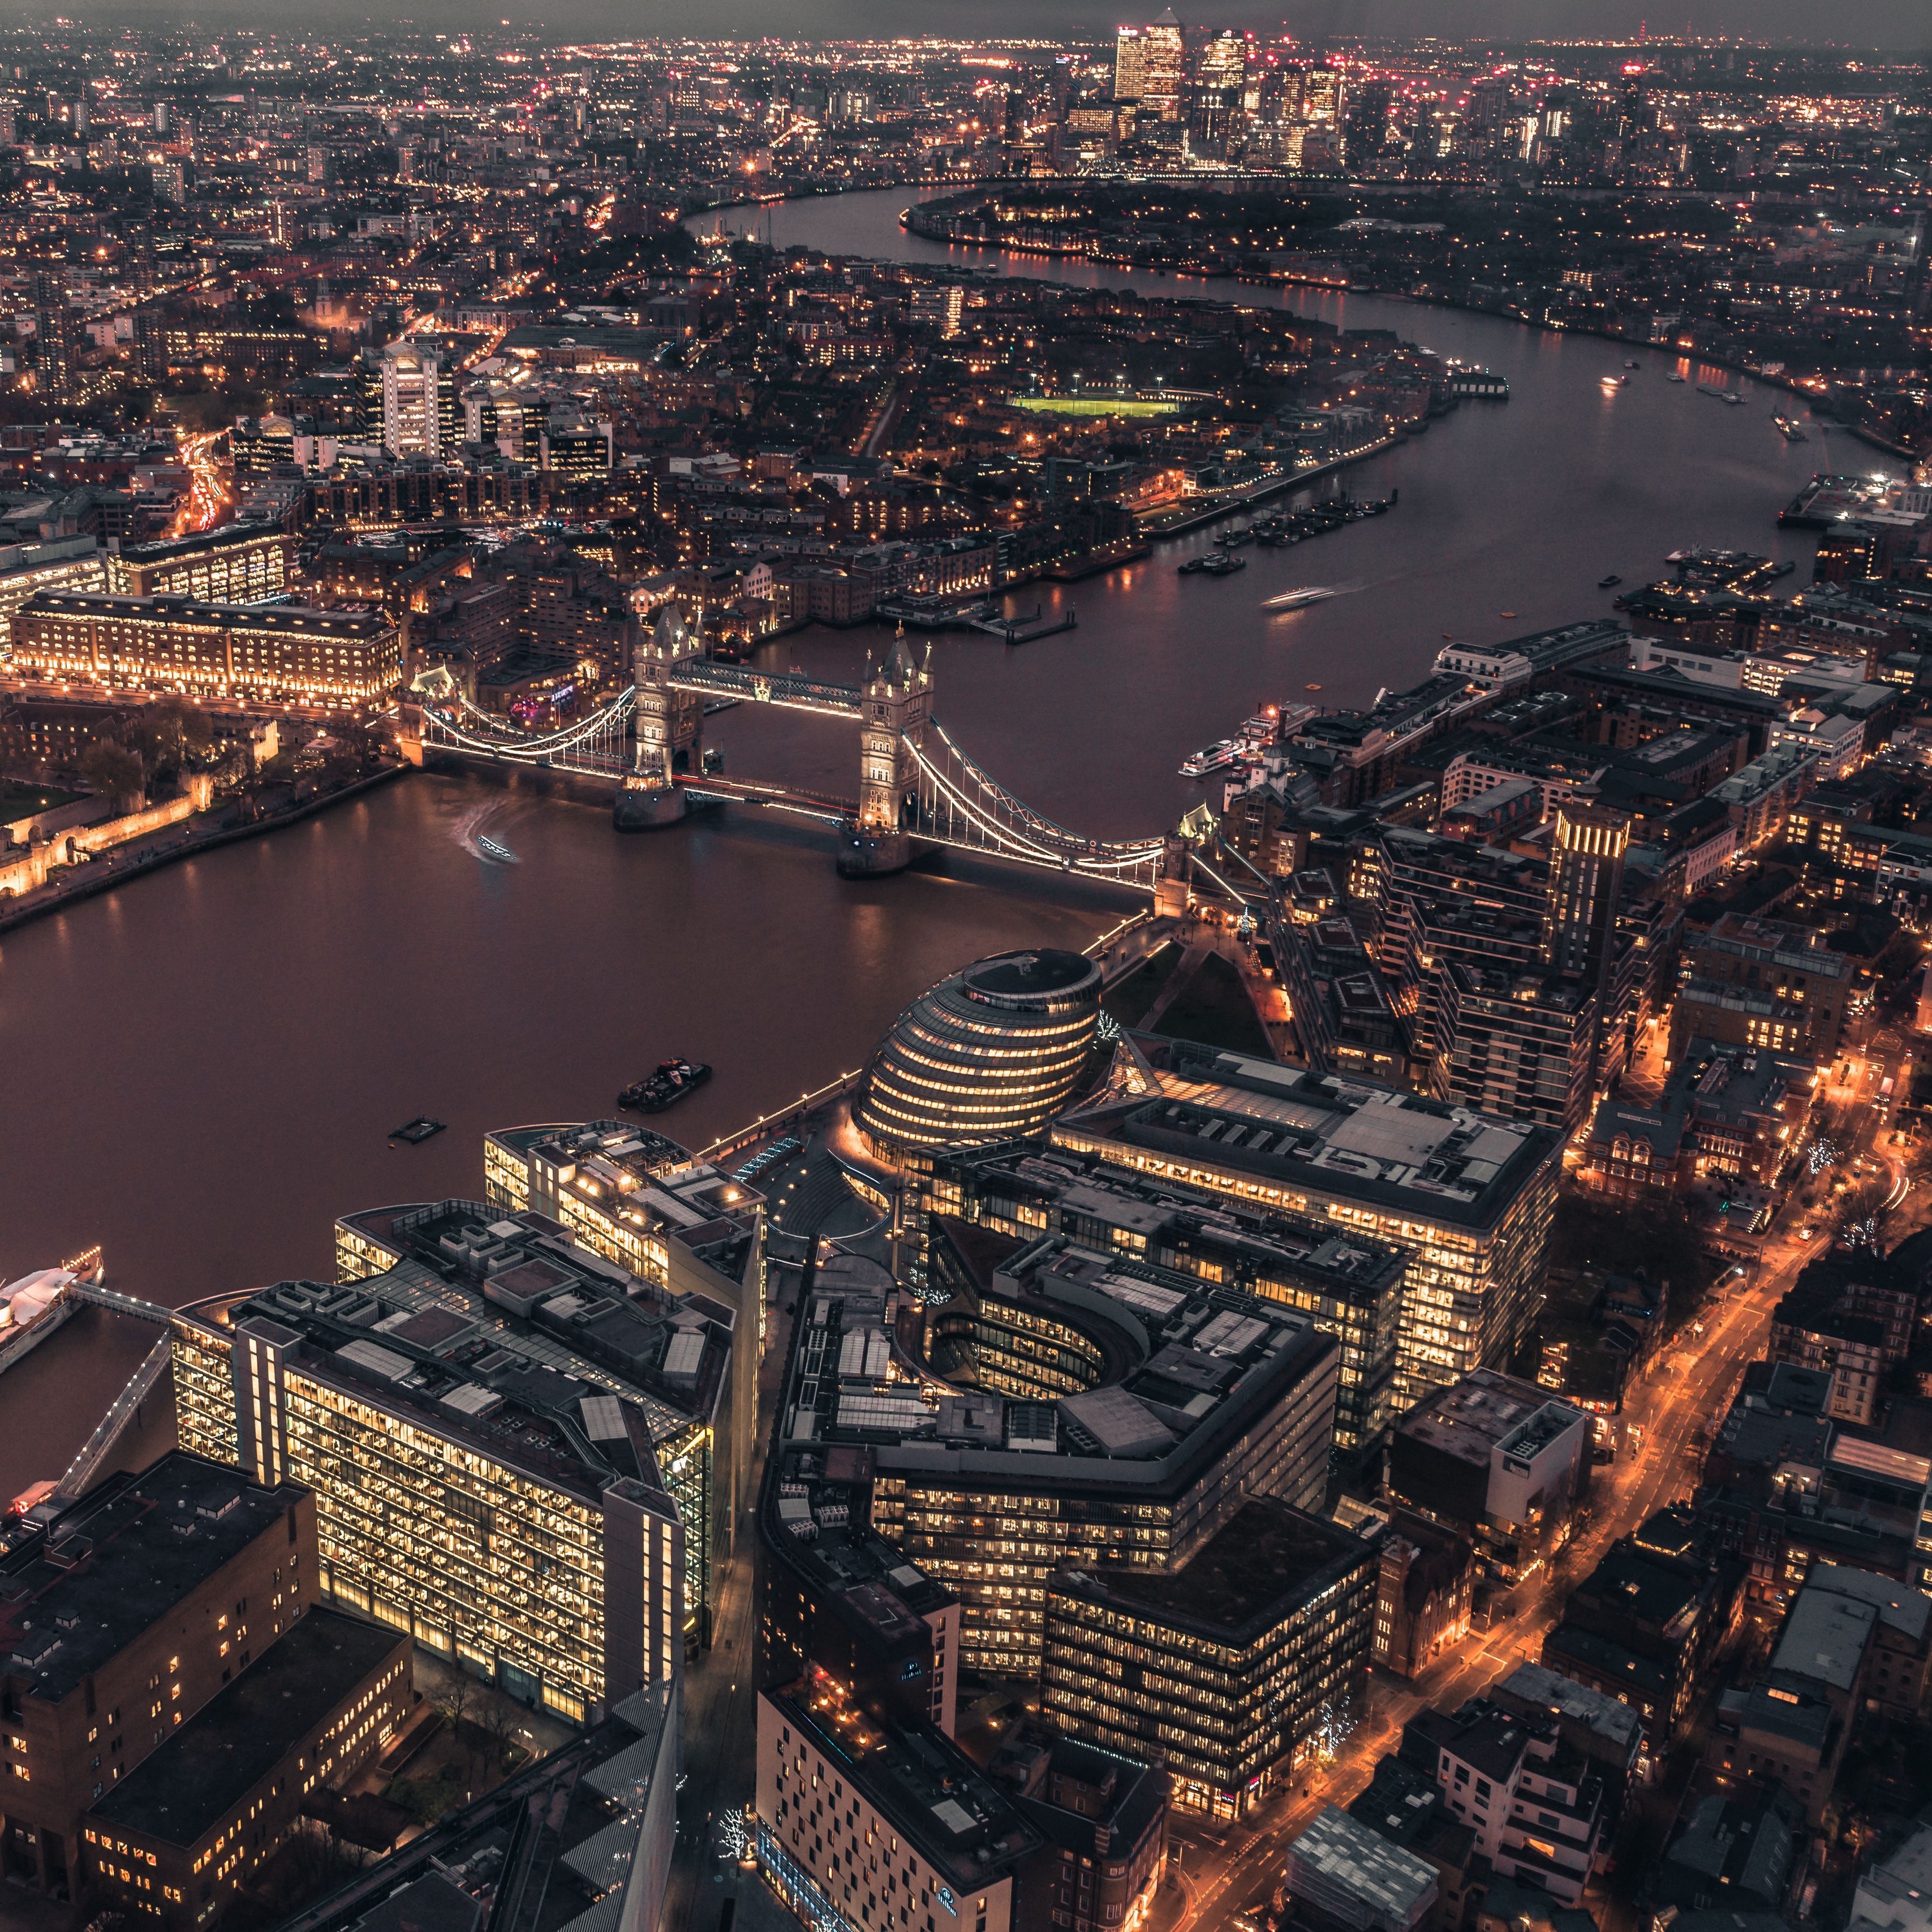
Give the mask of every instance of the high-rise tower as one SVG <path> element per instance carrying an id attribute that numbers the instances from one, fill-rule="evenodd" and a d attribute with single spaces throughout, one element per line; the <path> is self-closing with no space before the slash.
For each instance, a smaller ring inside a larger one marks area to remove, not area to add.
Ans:
<path id="1" fill-rule="evenodd" d="M 1540 953 L 1546 967 L 1566 976 L 1606 983 L 1630 825 L 1627 813 L 1580 796 L 1566 801 L 1557 812 Z"/>
<path id="2" fill-rule="evenodd" d="M 1185 52 L 1182 26 L 1170 7 L 1144 29 L 1142 37 L 1143 65 L 1142 100 L 1148 109 L 1157 112 L 1161 120 L 1172 122 L 1182 118 L 1185 75 Z"/>

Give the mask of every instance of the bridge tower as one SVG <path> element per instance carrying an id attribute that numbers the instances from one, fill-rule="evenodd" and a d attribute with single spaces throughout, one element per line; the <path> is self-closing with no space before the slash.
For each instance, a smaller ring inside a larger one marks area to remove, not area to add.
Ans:
<path id="1" fill-rule="evenodd" d="M 901 633 L 884 663 L 869 677 L 863 689 L 860 713 L 860 800 L 858 816 L 844 829 L 839 844 L 838 869 L 846 877 L 879 877 L 902 871 L 910 859 L 911 829 L 916 822 L 918 765 L 914 752 L 925 744 L 932 704 L 932 682 L 928 668 L 915 665 Z"/>
<path id="2" fill-rule="evenodd" d="M 636 694 L 634 718 L 635 751 L 634 768 L 616 796 L 614 821 L 619 830 L 644 830 L 675 823 L 685 815 L 688 805 L 675 776 L 689 767 L 698 752 L 702 728 L 702 694 L 673 686 L 676 672 L 702 656 L 701 646 L 674 604 L 665 604 L 648 632 L 634 617 L 627 626 Z"/>

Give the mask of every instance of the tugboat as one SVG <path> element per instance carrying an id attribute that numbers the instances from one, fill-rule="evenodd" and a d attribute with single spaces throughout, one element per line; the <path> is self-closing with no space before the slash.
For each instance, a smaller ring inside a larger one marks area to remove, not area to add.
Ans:
<path id="1" fill-rule="evenodd" d="M 1619 574 L 1610 572 L 1598 580 L 1598 587 L 1603 590 L 1612 587 L 1621 583 L 1622 580 Z"/>
<path id="2" fill-rule="evenodd" d="M 623 1090 L 617 1102 L 620 1107 L 650 1114 L 662 1111 L 707 1082 L 712 1071 L 709 1065 L 679 1058 L 662 1062 L 652 1075 Z"/>
<path id="3" fill-rule="evenodd" d="M 1232 574 L 1246 567 L 1246 560 L 1224 550 L 1217 556 L 1202 561 L 1202 573 L 1215 577 L 1222 577 Z"/>

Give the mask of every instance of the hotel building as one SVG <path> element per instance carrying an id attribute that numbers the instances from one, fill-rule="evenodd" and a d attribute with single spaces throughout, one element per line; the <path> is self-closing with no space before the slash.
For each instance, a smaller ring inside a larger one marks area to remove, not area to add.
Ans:
<path id="1" fill-rule="evenodd" d="M 1398 1325 L 1393 1403 L 1397 1412 L 1476 1366 L 1508 1360 L 1533 1316 L 1555 1202 L 1562 1140 L 1552 1129 L 1479 1114 L 1364 1082 L 1176 1043 L 1162 1066 L 1141 1060 L 1130 1077 L 1052 1124 L 1052 1146 L 1148 1176 L 1388 1244 L 1408 1256 Z"/>
<path id="2" fill-rule="evenodd" d="M 831 1673 L 814 1664 L 799 1677 L 760 1691 L 757 1717 L 756 1854 L 760 1873 L 802 1924 L 820 1932 L 1016 1932 L 1018 1872 L 1045 1844 L 1015 1801 L 950 1740 L 928 1726 L 902 1724 L 869 1711 Z"/>
<path id="3" fill-rule="evenodd" d="M 357 705 L 374 700 L 394 688 L 401 674 L 399 634 L 394 624 L 379 614 L 196 601 L 172 595 L 135 597 L 44 590 L 27 599 L 14 616 L 10 629 L 16 669 L 37 677 L 182 694 L 193 698 Z"/>
<path id="4" fill-rule="evenodd" d="M 412 1634 L 418 1642 L 562 1716 L 587 1722 L 644 1685 L 674 1685 L 686 1646 L 708 1640 L 718 1509 L 711 1447 L 732 1367 L 731 1312 L 692 1297 L 675 1301 L 567 1240 L 554 1222 L 460 1201 L 348 1216 L 337 1228 L 345 1281 L 333 1286 L 298 1281 L 195 1304 L 176 1313 L 172 1342 L 178 1428 L 183 1444 L 272 1482 L 290 1478 L 316 1490 L 322 1597 Z"/>
<path id="5" fill-rule="evenodd" d="M 1121 1566 L 1057 1573 L 1047 1583 L 1043 1713 L 1076 1737 L 1149 1759 L 1168 1772 L 1175 1803 L 1226 1820 L 1240 1816 L 1282 1778 L 1332 1749 L 1352 1724 L 1366 1678 L 1382 1558 L 1378 1542 L 1264 1497 L 1246 1504 L 1178 1570 L 1163 1572 Z"/>

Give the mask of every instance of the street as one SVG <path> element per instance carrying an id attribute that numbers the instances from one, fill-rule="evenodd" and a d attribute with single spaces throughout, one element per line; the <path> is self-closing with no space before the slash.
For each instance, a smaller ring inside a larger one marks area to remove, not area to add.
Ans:
<path id="1" fill-rule="evenodd" d="M 1754 1280 L 1704 1316 L 1701 1336 L 1687 1327 L 1627 1405 L 1626 1414 L 1644 1430 L 1641 1449 L 1596 1473 L 1589 1520 L 1552 1570 L 1518 1589 L 1514 1613 L 1470 1638 L 1411 1684 L 1371 1674 L 1366 1714 L 1334 1762 L 1274 1793 L 1240 1825 L 1211 1827 L 1190 1814 L 1172 1814 L 1170 1834 L 1179 1852 L 1186 1904 L 1174 1932 L 1226 1925 L 1243 1906 L 1273 1890 L 1286 1846 L 1327 1803 L 1345 1805 L 1370 1782 L 1376 1762 L 1398 1747 L 1404 1724 L 1426 1707 L 1454 1710 L 1524 1660 L 1535 1660 L 1574 1580 L 1588 1574 L 1610 1544 L 1692 1489 L 1696 1476 L 1693 1434 L 1726 1408 L 1747 1363 L 1761 1354 L 1772 1311 L 1816 1246 L 1781 1237 L 1768 1245 Z"/>
<path id="2" fill-rule="evenodd" d="M 1332 1764 L 1306 1769 L 1268 1795 L 1239 1823 L 1222 1824 L 1179 1810 L 1170 1814 L 1170 1876 L 1148 1932 L 1202 1932 L 1229 1925 L 1244 1907 L 1273 1892 L 1286 1846 L 1326 1804 L 1347 1804 L 1370 1781 L 1378 1760 L 1398 1747 L 1404 1724 L 1426 1707 L 1456 1709 L 1525 1660 L 1536 1660 L 1572 1585 L 1592 1569 L 1610 1544 L 1696 1487 L 1705 1447 L 1698 1434 L 1726 1414 L 1748 1364 L 1763 1354 L 1772 1312 L 1806 1263 L 1827 1251 L 1832 1234 L 1832 1174 L 1885 1174 L 1888 1246 L 1905 1234 L 1927 1190 L 1914 1191 L 1910 1148 L 1892 1145 L 1892 1114 L 1880 1090 L 1894 1066 L 1898 1088 L 1907 1077 L 1898 1035 L 1882 1032 L 1833 1064 L 1820 1088 L 1822 1132 L 1834 1143 L 1834 1163 L 1816 1184 L 1822 1199 L 1808 1205 L 1797 1189 L 1778 1223 L 1710 1292 L 1626 1400 L 1624 1414 L 1640 1444 L 1595 1472 L 1586 1520 L 1552 1564 L 1516 1588 L 1511 1610 L 1410 1682 L 1371 1673 L 1363 1718 Z M 714 1649 L 687 1673 L 685 1766 L 678 1848 L 664 1922 L 682 1932 L 708 1932 L 728 1895 L 760 1932 L 790 1922 L 776 1900 L 722 1851 L 723 1814 L 740 1809 L 751 1794 L 749 1766 L 755 1729 L 756 1528 L 748 1518 L 721 1588 Z M 773 1329 L 761 1376 L 759 1473 L 788 1340 L 789 1317 L 773 1306 Z M 1151 925 L 1122 942 L 1123 956 L 1152 949 L 1168 936 Z M 800 1223 L 816 1223 L 825 1204 L 799 1202 Z M 1610 1932 L 1623 1932 L 1606 1900 L 1592 1898 Z M 802 1160 L 779 1171 L 798 1184 L 806 1172 Z"/>

